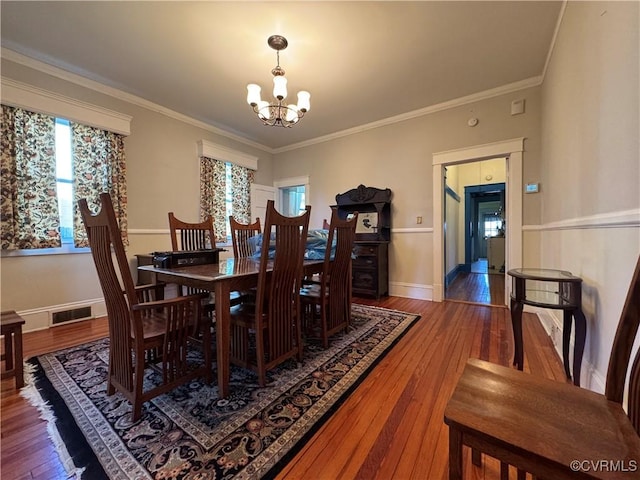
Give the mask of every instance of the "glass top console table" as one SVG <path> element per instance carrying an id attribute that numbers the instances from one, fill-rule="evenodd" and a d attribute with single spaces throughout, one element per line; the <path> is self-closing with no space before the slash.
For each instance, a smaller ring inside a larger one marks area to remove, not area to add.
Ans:
<path id="1" fill-rule="evenodd" d="M 524 305 L 563 310 L 563 359 L 564 367 L 567 378 L 571 379 L 572 375 L 569 365 L 569 349 L 572 324 L 571 319 L 575 319 L 575 339 L 573 357 L 573 383 L 579 387 L 580 381 L 580 372 L 586 336 L 586 322 L 581 305 L 581 291 L 582 279 L 567 271 L 547 269 L 530 268 L 510 269 L 507 274 L 512 277 L 511 306 L 511 314 L 514 336 L 515 351 L 513 363 L 519 370 L 523 370 L 522 314 Z"/>

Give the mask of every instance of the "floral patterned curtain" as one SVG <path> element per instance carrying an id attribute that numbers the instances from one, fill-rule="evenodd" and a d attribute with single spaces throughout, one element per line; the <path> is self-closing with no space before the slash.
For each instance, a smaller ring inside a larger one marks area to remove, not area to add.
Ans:
<path id="1" fill-rule="evenodd" d="M 61 247 L 57 196 L 55 146 L 55 118 L 45 115 L 2 105 L 1 202 L 1 246 L 3 250 L 50 248 Z"/>
<path id="2" fill-rule="evenodd" d="M 213 219 L 216 242 L 226 242 L 226 204 L 225 200 L 226 192 L 226 181 L 225 162 L 205 157 L 201 157 L 200 162 L 200 206 L 201 216 L 203 219 L 209 214 Z"/>
<path id="3" fill-rule="evenodd" d="M 122 135 L 79 124 L 70 123 L 72 132 L 74 195 L 74 243 L 76 247 L 88 247 L 88 241 L 77 203 L 79 199 L 86 198 L 89 206 L 94 211 L 99 211 L 98 195 L 103 192 L 110 193 L 121 233 L 124 246 L 128 245 L 127 199 L 126 184 L 126 169 L 124 149 L 124 139 Z"/>
<path id="4" fill-rule="evenodd" d="M 235 219 L 242 223 L 251 223 L 251 218 L 250 200 L 251 196 L 251 185 L 254 181 L 254 171 L 248 168 L 232 164 L 231 167 L 232 193 L 232 210 Z"/>

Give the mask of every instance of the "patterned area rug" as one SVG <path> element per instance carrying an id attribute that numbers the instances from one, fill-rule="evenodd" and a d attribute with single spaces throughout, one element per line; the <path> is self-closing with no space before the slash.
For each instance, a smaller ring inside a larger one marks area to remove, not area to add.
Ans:
<path id="1" fill-rule="evenodd" d="M 306 338 L 304 361 L 300 366 L 293 360 L 269 372 L 267 388 L 259 388 L 255 373 L 232 366 L 229 399 L 218 399 L 216 384 L 208 385 L 196 380 L 144 404 L 142 419 L 132 424 L 130 404 L 119 394 L 106 396 L 106 380 L 109 342 L 104 339 L 29 359 L 29 385 L 22 393 L 50 419 L 49 427 L 54 443 L 58 437 L 63 464 L 68 455 L 71 474 L 86 479 L 178 479 L 183 480 L 269 478 L 277 474 L 383 356 L 420 316 L 414 314 L 353 304 L 353 329 L 346 334 L 333 336 L 329 350 L 322 349 L 317 339 Z M 151 372 L 144 382 L 158 381 Z"/>

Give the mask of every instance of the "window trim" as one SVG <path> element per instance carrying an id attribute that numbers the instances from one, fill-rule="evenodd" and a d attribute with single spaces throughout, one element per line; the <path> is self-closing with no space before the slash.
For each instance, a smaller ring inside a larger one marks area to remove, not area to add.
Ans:
<path id="1" fill-rule="evenodd" d="M 198 154 L 198 158 L 205 157 L 221 161 L 238 165 L 256 171 L 258 170 L 258 157 L 227 147 L 202 139 L 197 142 Z"/>
<path id="2" fill-rule="evenodd" d="M 133 117 L 118 112 L 77 100 L 4 77 L 1 77 L 2 85 L 2 103 L 6 105 L 46 114 L 55 117 L 60 117 L 75 122 L 127 136 L 130 135 L 130 124 Z"/>

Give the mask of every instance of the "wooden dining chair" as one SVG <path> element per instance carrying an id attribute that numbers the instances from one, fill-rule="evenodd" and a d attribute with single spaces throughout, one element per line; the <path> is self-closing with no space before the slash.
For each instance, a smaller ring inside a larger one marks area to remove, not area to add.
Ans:
<path id="1" fill-rule="evenodd" d="M 358 215 L 356 211 L 350 220 L 340 220 L 337 209 L 332 209 L 328 237 L 323 266 L 318 283 L 305 285 L 301 290 L 301 303 L 302 309 L 309 321 L 313 322 L 319 310 L 319 314 L 322 342 L 325 349 L 329 347 L 329 336 L 348 328 L 351 315 L 351 272 L 352 254 Z M 335 250 L 332 256 L 332 246 L 335 241 Z"/>
<path id="2" fill-rule="evenodd" d="M 208 216 L 201 222 L 186 222 L 175 217 L 174 212 L 169 212 L 168 216 L 172 251 L 189 251 L 211 249 L 216 248 L 215 233 L 212 217 Z M 182 286 L 177 287 L 182 290 L 181 295 L 207 294 L 204 298 L 202 307 L 206 315 L 213 319 L 215 308 L 215 299 L 214 294 L 205 290 Z"/>
<path id="3" fill-rule="evenodd" d="M 256 249 L 254 245 L 250 240 L 260 234 L 261 232 L 260 218 L 256 218 L 255 223 L 245 224 L 239 222 L 231 215 L 229 219 L 234 256 L 236 258 L 243 258 L 252 256 L 255 253 Z"/>
<path id="4" fill-rule="evenodd" d="M 300 320 L 300 302 L 299 298 L 303 269 L 303 262 L 311 207 L 307 205 L 305 213 L 296 217 L 286 217 L 276 211 L 272 199 L 267 204 L 255 303 L 242 303 L 231 310 L 231 361 L 236 364 L 257 371 L 260 386 L 266 386 L 266 371 L 290 358 L 295 357 L 301 362 L 303 351 Z M 250 343 L 249 334 L 255 334 L 255 341 Z M 271 260 L 270 247 L 276 247 Z M 274 244 L 270 244 L 273 230 Z M 270 263 L 273 267 L 272 271 L 268 273 Z"/>
<path id="5" fill-rule="evenodd" d="M 640 259 L 638 259 L 614 340 L 608 368 L 604 395 L 566 383 L 554 381 L 476 359 L 469 360 L 445 410 L 444 421 L 449 427 L 449 480 L 463 479 L 463 444 L 472 448 L 472 460 L 475 465 L 481 465 L 481 453 L 485 453 L 501 461 L 501 479 L 508 478 L 509 463 L 517 468 L 519 480 L 525 478 L 525 472 L 530 472 L 535 480 L 556 480 L 582 478 L 613 479 L 640 478 L 640 353 L 636 353 L 629 373 L 630 358 L 640 319 Z M 627 374 L 629 374 L 627 414 L 622 407 Z"/>
<path id="6" fill-rule="evenodd" d="M 310 275 L 303 278 L 303 286 L 308 285 L 318 285 L 320 281 L 320 277 L 321 277 L 320 273 L 314 273 Z M 328 231 L 330 227 L 330 223 L 326 220 L 328 219 L 323 219 L 323 223 L 322 230 L 326 230 Z"/>
<path id="7" fill-rule="evenodd" d="M 176 218 L 173 212 L 168 213 L 171 240 L 173 251 L 190 251 L 216 248 L 215 234 L 212 217 L 208 216 L 201 222 L 192 223 L 183 221 Z"/>
<path id="8" fill-rule="evenodd" d="M 118 390 L 133 406 L 132 418 L 134 422 L 141 417 L 143 403 L 197 377 L 203 377 L 207 382 L 211 382 L 211 335 L 204 333 L 204 362 L 194 365 L 187 357 L 188 346 L 197 325 L 201 320 L 201 294 L 156 301 L 159 285 L 135 286 L 133 280 L 110 195 L 100 193 L 101 211 L 93 216 L 85 199 L 81 199 L 78 203 L 106 305 L 109 328 L 109 361 L 107 387 L 107 394 L 111 395 Z M 152 368 L 160 374 L 160 384 L 143 390 L 145 368 Z"/>
<path id="9" fill-rule="evenodd" d="M 216 249 L 215 233 L 212 216 L 207 216 L 202 222 L 186 222 L 175 217 L 174 212 L 169 212 L 168 215 L 172 248 L 173 251 L 187 251 L 211 249 Z M 206 290 L 183 286 L 178 286 L 182 291 L 182 295 L 194 295 L 199 294 L 203 295 L 202 308 L 205 314 L 210 320 L 209 331 L 215 320 L 215 294 Z M 230 295 L 230 301 L 233 306 L 243 301 L 241 292 L 233 291 Z M 195 336 L 200 339 L 203 335 L 200 333 Z"/>
<path id="10" fill-rule="evenodd" d="M 245 224 L 239 222 L 231 215 L 229 219 L 233 249 L 235 258 L 245 258 L 253 256 L 257 249 L 257 245 L 258 237 L 261 233 L 260 217 L 257 217 L 255 223 Z M 240 297 L 237 303 L 242 302 L 251 302 L 255 301 L 256 288 L 248 290 L 236 292 Z"/>

